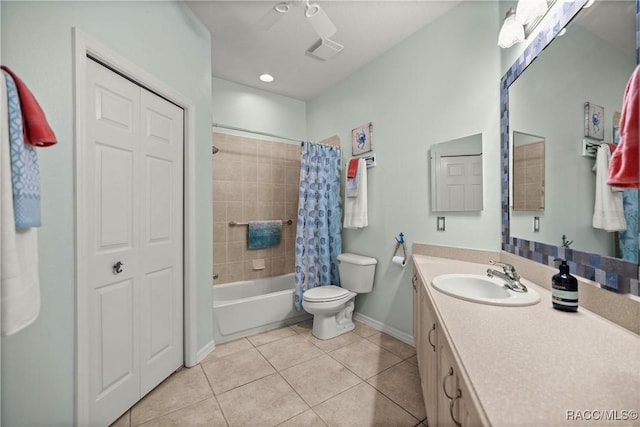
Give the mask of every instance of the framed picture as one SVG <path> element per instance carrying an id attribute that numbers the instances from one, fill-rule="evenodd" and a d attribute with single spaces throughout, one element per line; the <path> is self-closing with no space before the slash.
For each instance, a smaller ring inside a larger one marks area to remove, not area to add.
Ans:
<path id="1" fill-rule="evenodd" d="M 585 102 L 584 106 L 585 120 L 585 137 L 587 137 L 598 140 L 604 140 L 604 108 L 589 102 Z"/>
<path id="2" fill-rule="evenodd" d="M 373 147 L 371 137 L 371 133 L 372 123 L 368 123 L 368 124 L 358 127 L 352 130 L 352 156 L 357 156 L 361 154 L 367 153 L 373 150 Z"/>

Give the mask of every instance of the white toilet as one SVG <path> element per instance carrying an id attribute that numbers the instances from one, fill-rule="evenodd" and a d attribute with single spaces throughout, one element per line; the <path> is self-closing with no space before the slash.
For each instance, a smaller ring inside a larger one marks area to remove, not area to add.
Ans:
<path id="1" fill-rule="evenodd" d="M 354 299 L 357 294 L 371 292 L 373 286 L 375 269 L 377 262 L 376 258 L 347 253 L 343 253 L 338 256 L 340 282 L 342 287 L 331 285 L 315 287 L 304 292 L 302 306 L 306 312 L 314 315 L 312 334 L 319 339 L 329 339 L 350 331 L 355 328 L 352 318 L 354 307 Z"/>

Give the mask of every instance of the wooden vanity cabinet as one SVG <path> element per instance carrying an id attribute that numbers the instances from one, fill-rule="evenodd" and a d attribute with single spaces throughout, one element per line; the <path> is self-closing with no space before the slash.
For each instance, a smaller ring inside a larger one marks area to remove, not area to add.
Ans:
<path id="1" fill-rule="evenodd" d="M 418 365 L 425 408 L 428 420 L 436 420 L 437 408 L 437 345 L 438 333 L 435 316 L 426 295 L 426 293 L 419 275 L 415 273 L 412 280 L 414 289 L 413 302 L 414 310 L 413 314 L 414 326 L 414 334 L 417 353 Z"/>
<path id="2" fill-rule="evenodd" d="M 438 321 L 432 304 L 419 274 L 414 269 L 414 275 L 412 279 L 414 291 L 413 296 L 413 323 L 419 372 L 425 408 L 429 425 L 441 427 L 472 427 L 488 425 L 481 418 L 475 406 L 468 386 L 460 375 L 460 369 L 456 362 L 448 342 Z"/>

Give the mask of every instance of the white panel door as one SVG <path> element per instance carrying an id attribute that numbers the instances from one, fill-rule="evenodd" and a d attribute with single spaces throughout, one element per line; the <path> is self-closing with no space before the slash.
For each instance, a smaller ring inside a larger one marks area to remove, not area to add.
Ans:
<path id="1" fill-rule="evenodd" d="M 181 109 L 93 61 L 87 61 L 86 135 L 82 172 L 86 182 L 86 239 L 88 269 L 87 297 L 86 306 L 91 320 L 89 328 L 89 417 L 91 425 L 109 425 L 151 389 L 182 364 L 182 184 L 183 122 Z"/>
<path id="2" fill-rule="evenodd" d="M 483 205 L 482 200 L 482 159 L 481 155 L 456 155 L 452 156 L 443 156 L 439 157 L 439 165 L 437 181 L 437 193 L 439 210 L 445 211 L 450 210 L 481 210 Z"/>
<path id="3" fill-rule="evenodd" d="M 143 196 L 141 200 L 142 254 L 141 261 L 144 277 L 142 282 L 141 323 L 141 395 L 146 394 L 180 366 L 183 360 L 183 297 L 182 272 L 183 158 L 183 110 L 152 93 L 143 89 L 141 93 L 142 128 L 141 143 L 144 156 L 144 176 L 141 181 Z"/>

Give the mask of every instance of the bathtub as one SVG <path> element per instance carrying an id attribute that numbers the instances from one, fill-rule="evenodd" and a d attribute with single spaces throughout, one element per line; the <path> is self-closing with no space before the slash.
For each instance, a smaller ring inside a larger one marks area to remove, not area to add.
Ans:
<path id="1" fill-rule="evenodd" d="M 245 336 L 294 323 L 313 317 L 303 310 L 297 311 L 294 306 L 294 296 L 295 290 L 294 273 L 274 277 L 217 285 L 213 286 L 214 340 L 217 344 Z"/>

